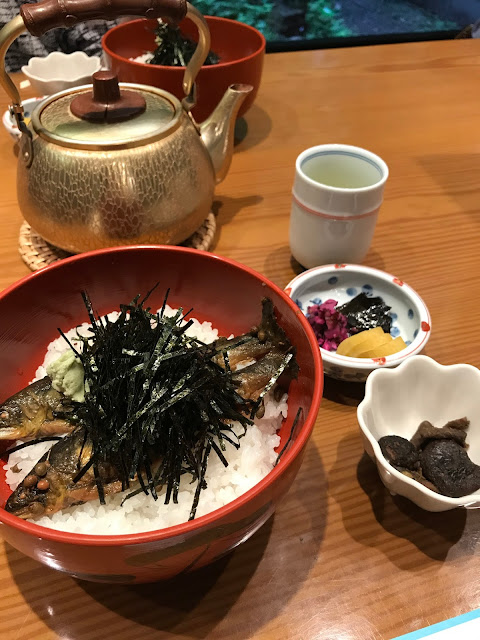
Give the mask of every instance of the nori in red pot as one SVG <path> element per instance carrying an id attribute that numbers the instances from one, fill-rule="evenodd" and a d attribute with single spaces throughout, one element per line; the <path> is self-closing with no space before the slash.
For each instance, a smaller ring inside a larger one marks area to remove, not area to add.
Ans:
<path id="1" fill-rule="evenodd" d="M 153 54 L 153 58 L 148 62 L 151 64 L 169 66 L 186 66 L 190 60 L 196 48 L 197 43 L 187 36 L 182 33 L 179 27 L 162 22 L 161 21 L 155 31 L 157 47 Z M 210 51 L 203 65 L 213 65 L 219 63 L 219 56 Z"/>

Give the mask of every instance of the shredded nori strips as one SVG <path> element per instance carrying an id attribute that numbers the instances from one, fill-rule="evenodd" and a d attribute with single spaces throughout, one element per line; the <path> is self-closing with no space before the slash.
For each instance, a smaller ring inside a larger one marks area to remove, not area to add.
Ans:
<path id="1" fill-rule="evenodd" d="M 165 303 L 156 316 L 143 306 L 151 292 L 141 300 L 139 295 L 130 304 L 121 305 L 119 318 L 114 321 L 96 316 L 87 293 L 82 294 L 92 326 L 89 338 L 79 336 L 83 349 L 75 351 L 83 364 L 85 379 L 85 403 L 77 406 L 78 417 L 93 445 L 91 460 L 78 471 L 77 479 L 93 466 L 100 501 L 104 503 L 102 479 L 98 469 L 106 463 L 115 467 L 124 490 L 137 480 L 141 487 L 127 494 L 126 499 L 142 491 L 157 500 L 160 489 L 166 488 L 165 503 L 177 502 L 180 480 L 185 473 L 197 485 L 189 519 L 194 519 L 201 490 L 206 487 L 205 476 L 209 454 L 213 450 L 224 465 L 228 464 L 224 454 L 226 442 L 238 448 L 238 438 L 231 426 L 232 421 L 240 422 L 244 430 L 253 422 L 247 417 L 254 404 L 238 395 L 229 366 L 222 368 L 211 359 L 219 352 L 215 345 L 207 345 L 184 334 L 193 321 L 182 324 L 184 316 L 181 308 L 172 318 L 164 315 Z"/>
<path id="2" fill-rule="evenodd" d="M 302 407 L 299 407 L 291 427 L 290 433 L 282 449 L 277 456 L 274 466 L 277 465 L 289 446 L 293 439 L 294 433 L 295 435 L 295 430 L 302 412 Z"/>
<path id="3" fill-rule="evenodd" d="M 198 43 L 182 33 L 179 27 L 164 22 L 160 22 L 155 32 L 157 47 L 149 63 L 150 64 L 169 66 L 186 66 L 192 57 Z M 210 51 L 204 63 L 205 66 L 210 65 L 216 65 L 219 61 L 219 56 L 211 51 Z"/>
<path id="4" fill-rule="evenodd" d="M 380 325 L 385 333 L 390 333 L 392 319 L 389 313 L 391 307 L 387 306 L 381 297 L 370 297 L 362 292 L 346 303 L 336 308 L 337 311 L 347 317 L 347 325 L 349 330 L 355 329 L 359 332 L 374 328 Z"/>

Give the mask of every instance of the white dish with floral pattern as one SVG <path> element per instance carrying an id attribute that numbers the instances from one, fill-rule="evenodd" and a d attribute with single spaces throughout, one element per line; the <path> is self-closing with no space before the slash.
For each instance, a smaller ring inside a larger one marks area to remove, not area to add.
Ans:
<path id="1" fill-rule="evenodd" d="M 320 348 L 325 374 L 336 379 L 363 382 L 374 369 L 396 367 L 407 358 L 421 352 L 429 339 L 431 331 L 431 319 L 427 306 L 420 296 L 408 285 L 400 279 L 383 271 L 362 265 L 350 264 L 332 264 L 312 268 L 295 277 L 287 286 L 284 291 L 294 300 L 306 316 L 310 305 L 322 303 L 329 299 L 333 299 L 340 305 L 350 300 L 363 291 L 367 296 L 380 296 L 391 309 L 392 326 L 390 332 L 393 337 L 401 336 L 407 345 L 405 349 L 389 356 L 378 358 L 356 358 L 339 355 L 335 352 Z"/>

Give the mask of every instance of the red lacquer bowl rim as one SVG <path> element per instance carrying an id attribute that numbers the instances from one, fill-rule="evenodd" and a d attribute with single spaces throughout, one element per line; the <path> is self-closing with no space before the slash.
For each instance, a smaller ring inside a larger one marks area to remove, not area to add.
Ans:
<path id="1" fill-rule="evenodd" d="M 121 546 L 147 543 L 190 534 L 204 526 L 211 524 L 243 506 L 269 486 L 282 474 L 286 471 L 300 453 L 311 435 L 319 409 L 323 391 L 323 367 L 318 344 L 312 329 L 303 314 L 294 302 L 276 285 L 262 274 L 243 264 L 225 257 L 188 248 L 165 245 L 137 245 L 132 246 L 107 248 L 79 254 L 54 263 L 22 278 L 11 285 L 0 293 L 0 302 L 10 293 L 27 282 L 41 277 L 45 272 L 63 268 L 65 264 L 84 261 L 101 254 L 108 254 L 144 251 L 166 251 L 187 254 L 195 254 L 203 259 L 216 261 L 220 264 L 226 264 L 249 274 L 263 283 L 281 297 L 295 315 L 306 334 L 313 358 L 315 378 L 318 382 L 314 387 L 310 410 L 298 435 L 287 452 L 283 456 L 281 462 L 268 473 L 266 477 L 249 490 L 231 502 L 203 516 L 188 522 L 157 530 L 133 534 L 109 535 L 95 535 L 66 532 L 48 528 L 26 521 L 0 508 L 0 522 L 35 537 L 67 544 L 90 546 Z"/>
<path id="2" fill-rule="evenodd" d="M 252 53 L 246 56 L 225 62 L 220 62 L 214 65 L 207 65 L 202 67 L 202 73 L 213 72 L 217 69 L 223 69 L 252 59 L 265 51 L 266 45 L 266 39 L 260 31 L 248 24 L 238 21 L 226 18 L 214 16 L 204 16 L 207 22 L 234 23 L 240 26 L 242 30 L 248 30 L 256 34 L 259 38 L 261 42 L 260 46 Z M 111 33 L 124 29 L 127 24 L 144 22 L 146 18 L 139 19 L 120 24 L 110 29 L 103 35 L 101 43 L 104 51 L 110 56 L 118 61 L 132 65 L 147 68 L 151 70 L 158 70 L 174 72 L 183 74 L 185 67 L 175 67 L 164 65 L 153 65 L 132 60 L 122 56 L 115 52 L 107 45 L 107 41 Z"/>

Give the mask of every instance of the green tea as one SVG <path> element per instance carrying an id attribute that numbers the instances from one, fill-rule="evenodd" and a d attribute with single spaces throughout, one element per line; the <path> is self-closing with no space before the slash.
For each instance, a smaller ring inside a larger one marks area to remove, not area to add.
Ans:
<path id="1" fill-rule="evenodd" d="M 303 173 L 308 177 L 316 182 L 332 187 L 350 189 L 355 189 L 372 186 L 376 184 L 382 179 L 383 175 L 379 166 L 375 163 L 367 158 L 363 158 L 347 152 L 328 152 L 314 155 L 304 161 L 301 166 Z"/>

